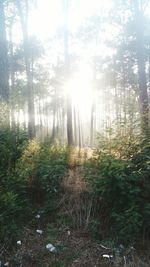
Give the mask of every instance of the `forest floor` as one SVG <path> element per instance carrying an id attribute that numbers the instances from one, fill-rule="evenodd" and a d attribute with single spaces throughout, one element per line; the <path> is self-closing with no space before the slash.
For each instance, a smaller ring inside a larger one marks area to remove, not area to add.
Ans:
<path id="1" fill-rule="evenodd" d="M 82 160 L 91 156 L 91 151 L 88 156 L 84 150 L 84 153 L 73 156 L 70 162 L 70 168 L 64 182 L 64 193 L 60 202 L 58 205 L 62 211 L 59 215 L 59 223 L 53 222 L 51 213 L 49 216 L 42 213 L 42 206 L 33 214 L 33 218 L 24 229 L 23 237 L 10 252 L 4 245 L 0 250 L 0 259 L 4 259 L 4 265 L 0 260 L 0 266 L 19 267 L 107 267 L 111 266 L 120 267 L 150 267 L 150 250 L 144 251 L 140 250 L 137 252 L 134 248 L 129 248 L 122 254 L 117 254 L 117 250 L 108 247 L 96 240 L 87 229 L 87 226 L 90 214 L 91 200 L 87 198 L 85 193 L 87 189 L 87 186 L 83 180 L 82 177 L 83 168 L 81 162 Z M 46 248 L 48 244 L 53 244 L 53 252 Z M 82 209 L 83 205 L 88 207 L 87 211 L 83 213 Z M 73 222 L 71 227 L 68 218 L 70 217 Z"/>

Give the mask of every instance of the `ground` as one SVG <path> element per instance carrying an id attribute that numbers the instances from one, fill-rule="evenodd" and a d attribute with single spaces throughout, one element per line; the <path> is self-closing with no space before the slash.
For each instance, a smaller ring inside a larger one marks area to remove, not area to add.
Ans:
<path id="1" fill-rule="evenodd" d="M 107 267 L 111 266 L 118 267 L 150 267 L 150 256 L 148 256 L 148 251 L 137 250 L 131 247 L 125 248 L 121 245 L 115 248 L 107 245 L 102 242 L 97 240 L 90 232 L 88 227 L 92 204 L 92 201 L 86 193 L 88 189 L 86 184 L 82 178 L 83 167 L 78 160 L 77 153 L 71 160 L 69 169 L 63 184 L 64 192 L 60 200 L 57 205 L 60 211 L 56 221 L 53 221 L 53 216 L 50 214 L 45 214 L 42 210 L 41 206 L 32 214 L 30 222 L 24 227 L 24 231 L 20 242 L 16 243 L 12 249 L 8 250 L 7 245 L 2 246 L 0 250 L 0 260 L 2 259 L 6 265 L 0 264 L 0 266 L 19 267 Z M 53 252 L 50 252 L 46 247 L 47 244 L 51 244 L 57 249 Z M 84 153 L 81 157 L 87 157 L 88 155 Z M 70 224 L 69 218 L 71 219 L 72 223 Z M 41 230 L 41 232 L 36 230 Z"/>
<path id="2" fill-rule="evenodd" d="M 5 247 L 1 252 L 1 256 L 5 253 L 5 262 L 9 261 L 9 266 L 12 267 L 77 267 L 107 267 L 111 266 L 126 267 L 149 267 L 149 265 L 138 257 L 136 251 L 131 249 L 131 250 L 125 253 L 126 258 L 121 255 L 117 257 L 115 250 L 109 248 L 92 238 L 90 233 L 79 230 L 65 228 L 55 229 L 46 229 L 46 225 L 40 225 L 43 231 L 42 235 L 36 232 L 36 226 L 33 230 L 33 226 L 29 228 L 24 228 L 24 237 L 21 241 L 21 245 L 16 245 L 11 252 L 4 253 Z M 57 251 L 53 253 L 47 250 L 46 246 L 52 239 L 54 247 L 56 247 Z M 112 259 L 104 258 L 104 255 L 111 255 L 114 257 Z M 40 224 L 39 222 L 36 224 Z"/>

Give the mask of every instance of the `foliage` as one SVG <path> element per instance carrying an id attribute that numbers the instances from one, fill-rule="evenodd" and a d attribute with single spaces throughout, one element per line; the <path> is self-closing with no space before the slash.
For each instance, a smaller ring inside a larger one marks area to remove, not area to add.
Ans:
<path id="1" fill-rule="evenodd" d="M 28 185 L 31 197 L 33 201 L 40 202 L 43 200 L 46 201 L 45 204 L 47 203 L 47 207 L 53 206 L 51 200 L 51 199 L 56 197 L 61 190 L 61 185 L 62 179 L 67 169 L 68 163 L 68 152 L 66 149 L 54 146 L 47 142 L 41 143 L 33 140 L 30 141 L 28 146 L 25 150 L 19 162 L 18 167 L 17 166 L 19 175 L 25 179 Z"/>
<path id="2" fill-rule="evenodd" d="M 14 169 L 15 165 L 21 154 L 27 142 L 27 133 L 20 130 L 18 134 L 16 134 L 16 132 L 8 127 L 1 127 L 0 130 L 0 171 L 3 173 L 8 171 L 9 170 Z"/>
<path id="3" fill-rule="evenodd" d="M 106 134 L 98 134 L 97 137 L 97 146 L 99 150 L 99 152 L 104 152 L 104 153 L 113 155 L 118 158 L 123 159 L 128 159 L 133 157 L 141 148 L 141 143 L 143 139 L 143 137 L 141 134 L 133 133 L 131 126 L 124 123 L 120 125 L 119 124 L 115 125 L 114 124 L 114 128 L 110 127 L 106 129 Z M 138 129 L 138 124 L 137 127 Z"/>
<path id="4" fill-rule="evenodd" d="M 118 153 L 117 147 L 111 151 L 102 151 L 102 149 L 97 150 L 95 154 L 95 158 L 90 161 L 87 165 L 87 169 L 86 178 L 92 189 L 93 195 L 97 200 L 97 211 L 95 215 L 94 221 L 100 221 L 96 230 L 100 233 L 101 238 L 108 236 L 113 238 L 118 241 L 132 242 L 143 233 L 149 234 L 148 222 L 150 218 L 149 194 L 150 190 L 149 173 L 150 163 L 149 156 L 150 148 L 148 139 L 138 145 L 133 143 L 124 153 L 123 159 L 117 157 Z M 133 150 L 137 153 L 132 154 Z"/>
<path id="5" fill-rule="evenodd" d="M 26 144 L 26 135 L 22 134 L 19 138 L 14 140 L 15 134 L 11 129 L 2 129 L 0 143 L 1 149 L 0 153 L 1 157 L 1 172 L 0 177 L 1 181 L 0 190 L 0 239 L 7 242 L 8 244 L 16 240 L 21 231 L 22 225 L 30 219 L 31 215 L 31 209 L 35 208 L 35 205 L 42 201 L 45 201 L 45 206 L 46 211 L 55 209 L 55 203 L 54 201 L 61 189 L 61 182 L 66 170 L 68 162 L 68 151 L 65 149 L 53 146 L 49 143 L 39 143 L 36 141 L 31 141 Z"/>
<path id="6" fill-rule="evenodd" d="M 0 190 L 0 240 L 3 241 L 7 242 L 8 246 L 11 242 L 15 242 L 18 238 L 20 236 L 22 225 L 29 220 L 31 211 L 28 199 L 27 188 L 27 186 L 25 180 L 19 178 L 17 174 L 16 174 L 14 170 L 12 173 L 8 172 L 5 174 L 2 173 L 0 177 L 1 181 Z"/>
<path id="7" fill-rule="evenodd" d="M 19 232 L 17 225 L 19 222 L 21 225 L 21 221 L 27 213 L 27 204 L 26 187 L 25 182 L 16 175 L 15 170 L 15 166 L 18 160 L 21 155 L 27 141 L 27 136 L 25 132 L 21 132 L 21 130 L 17 136 L 15 131 L 7 127 L 2 127 L 4 128 L 0 128 L 0 182 L 1 180 L 0 187 L 0 240 L 4 240 L 10 243 L 16 239 Z"/>
<path id="8" fill-rule="evenodd" d="M 12 241 L 16 241 L 21 231 L 18 229 L 21 229 L 21 221 L 24 219 L 28 209 L 26 208 L 27 204 L 26 200 L 22 197 L 15 193 L 15 191 L 9 191 L 5 192 L 3 187 L 0 190 L 0 234 L 1 240 L 6 241 L 8 246 Z"/>

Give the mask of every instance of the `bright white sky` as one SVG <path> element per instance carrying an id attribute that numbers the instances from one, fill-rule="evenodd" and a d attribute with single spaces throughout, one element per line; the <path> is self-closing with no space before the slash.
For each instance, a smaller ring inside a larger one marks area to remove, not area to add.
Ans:
<path id="1" fill-rule="evenodd" d="M 56 33 L 57 29 L 63 27 L 64 22 L 63 11 L 63 0 L 38 0 L 37 8 L 32 11 L 30 15 L 30 22 L 29 20 L 30 29 L 29 30 L 31 35 L 37 36 L 41 41 L 47 40 Z M 96 48 L 92 45 L 82 52 L 82 59 L 80 63 L 78 72 L 74 74 L 72 78 L 64 85 L 65 89 L 65 92 L 71 94 L 73 101 L 74 106 L 78 108 L 83 118 L 90 116 L 90 113 L 92 101 L 92 88 L 91 84 L 92 76 L 92 70 L 84 60 L 95 55 Z M 78 27 L 82 25 L 85 19 L 97 13 L 100 15 L 103 9 L 109 9 L 113 6 L 111 0 L 70 0 L 69 13 L 69 30 L 73 33 L 77 31 Z M 99 50 L 103 55 L 110 52 L 105 48 L 105 47 L 99 46 Z"/>
<path id="2" fill-rule="evenodd" d="M 43 39 L 47 38 L 56 31 L 57 28 L 63 25 L 63 11 L 62 4 L 63 0 L 38 0 L 38 3 L 37 10 L 32 11 L 29 24 L 30 26 L 30 33 L 31 35 L 35 35 L 39 37 L 39 39 Z M 111 8 L 112 5 L 111 0 L 71 0 L 70 3 L 70 9 L 69 11 L 70 15 L 69 22 L 69 26 L 71 31 L 76 31 L 79 25 L 80 26 L 81 25 L 85 18 L 94 14 L 99 10 L 101 10 L 104 8 Z"/>

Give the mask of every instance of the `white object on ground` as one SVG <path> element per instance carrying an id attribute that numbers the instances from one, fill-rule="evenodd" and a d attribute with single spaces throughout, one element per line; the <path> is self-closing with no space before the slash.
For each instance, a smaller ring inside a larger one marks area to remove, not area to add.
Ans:
<path id="1" fill-rule="evenodd" d="M 3 265 L 5 266 L 9 266 L 9 262 L 7 262 Z"/>
<path id="2" fill-rule="evenodd" d="M 68 236 L 72 235 L 71 234 L 70 230 L 67 231 Z"/>
<path id="3" fill-rule="evenodd" d="M 18 240 L 17 243 L 17 245 L 21 246 L 22 243 L 21 240 Z"/>
<path id="4" fill-rule="evenodd" d="M 34 217 L 38 219 L 40 218 L 40 214 L 38 214 Z"/>
<path id="5" fill-rule="evenodd" d="M 37 229 L 36 232 L 40 234 L 44 233 L 43 232 L 42 230 Z"/>
<path id="6" fill-rule="evenodd" d="M 51 252 L 57 252 L 56 248 L 51 244 L 50 243 L 46 245 L 46 248 Z"/>
<path id="7" fill-rule="evenodd" d="M 108 258 L 109 259 L 113 258 L 113 255 L 103 254 L 103 258 Z"/>

